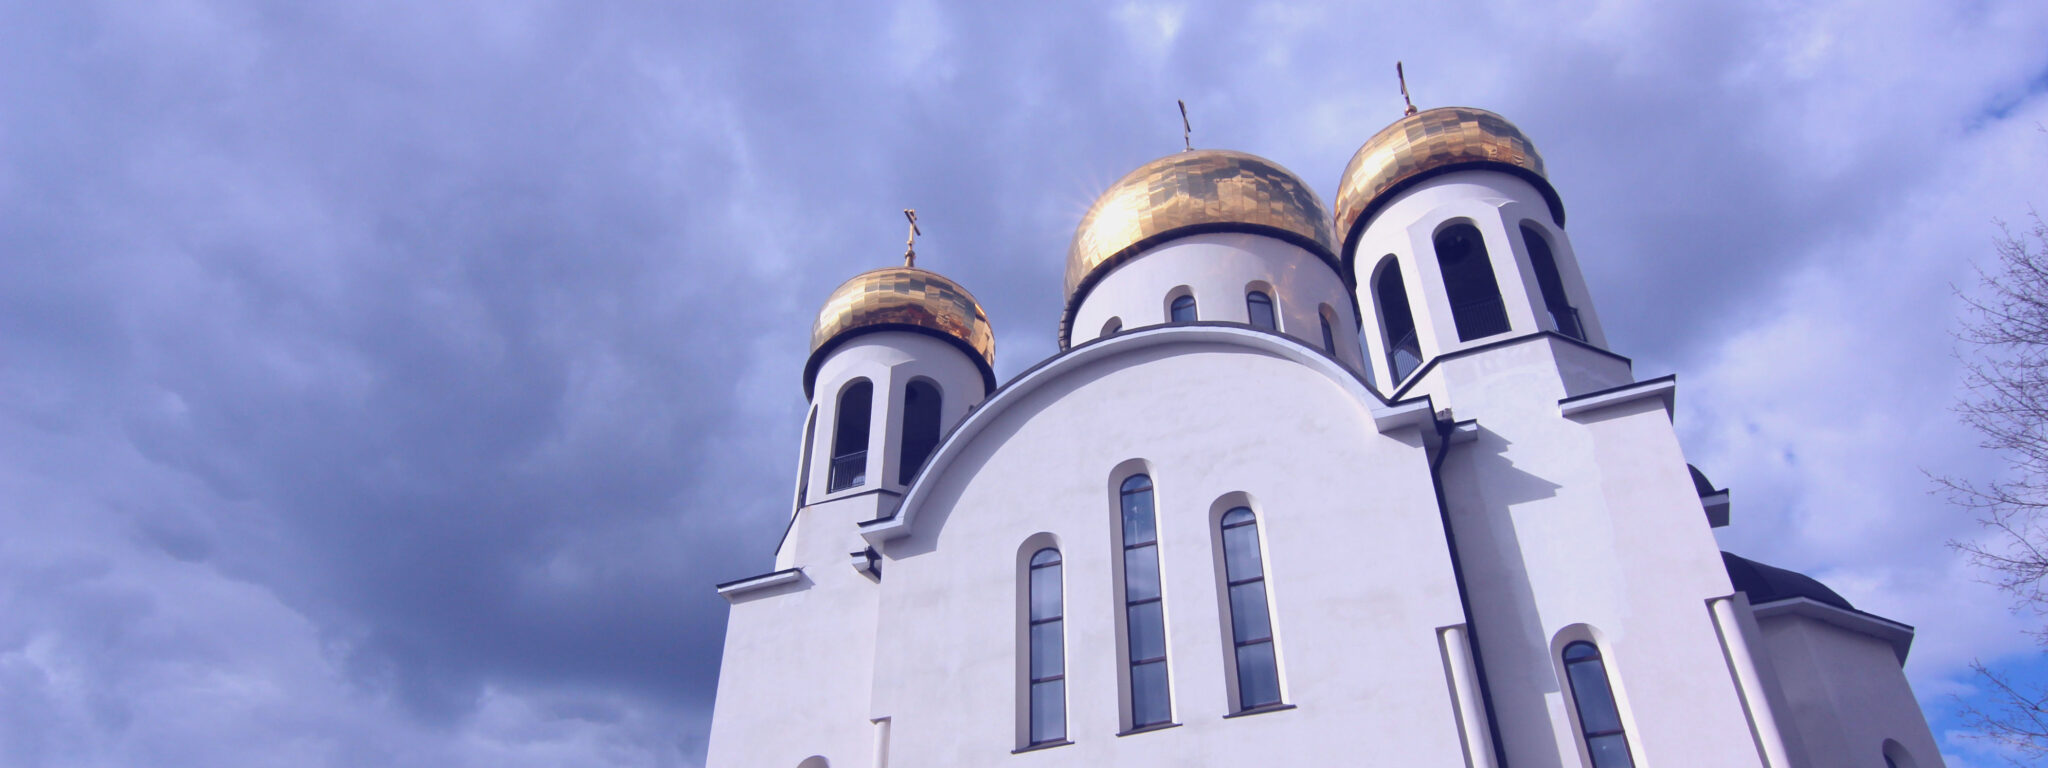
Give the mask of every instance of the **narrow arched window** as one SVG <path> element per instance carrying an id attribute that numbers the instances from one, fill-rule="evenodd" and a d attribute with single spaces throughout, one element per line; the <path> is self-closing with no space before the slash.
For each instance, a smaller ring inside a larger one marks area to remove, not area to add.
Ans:
<path id="1" fill-rule="evenodd" d="M 1522 223 L 1520 230 L 1545 304 L 1559 333 L 1583 341 L 1587 339 L 1577 309 L 1570 305 L 1553 254 L 1545 237 L 1529 223 Z"/>
<path id="2" fill-rule="evenodd" d="M 1911 757 L 1900 743 L 1891 739 L 1886 739 L 1882 742 L 1881 751 L 1887 768 L 1917 768 L 1917 764 Z"/>
<path id="3" fill-rule="evenodd" d="M 1168 723 L 1171 719 L 1168 685 L 1167 658 L 1152 484 L 1147 475 L 1135 475 L 1122 482 L 1120 496 L 1124 595 L 1130 692 L 1130 721 L 1133 729 Z"/>
<path id="4" fill-rule="evenodd" d="M 1196 301 L 1192 295 L 1183 295 L 1173 299 L 1170 305 L 1170 322 L 1191 322 L 1197 319 Z"/>
<path id="5" fill-rule="evenodd" d="M 1121 322 L 1120 317 L 1111 317 L 1105 323 L 1100 334 L 1101 337 L 1107 337 L 1112 336 L 1121 331 Z"/>
<path id="6" fill-rule="evenodd" d="M 1234 657 L 1239 711 L 1280 703 L 1279 680 L 1256 517 L 1249 508 L 1237 507 L 1226 512 L 1220 520 L 1230 624 L 1234 645 Z"/>
<path id="7" fill-rule="evenodd" d="M 1374 290 L 1375 301 L 1379 312 L 1388 367 L 1396 385 L 1421 364 L 1419 343 L 1404 281 L 1398 263 L 1391 254 L 1384 258 Z"/>
<path id="8" fill-rule="evenodd" d="M 836 491 L 859 486 L 865 483 L 873 389 L 872 383 L 860 380 L 844 389 L 838 404 L 828 491 Z"/>
<path id="9" fill-rule="evenodd" d="M 939 442 L 942 398 L 938 388 L 929 381 L 915 380 L 907 384 L 903 409 L 903 430 L 901 444 L 901 463 L 899 469 L 899 484 L 910 484 Z"/>
<path id="10" fill-rule="evenodd" d="M 1443 228 L 1434 238 L 1434 245 L 1459 339 L 1464 342 L 1509 331 L 1508 319 L 1492 266 L 1479 230 L 1470 223 L 1460 222 Z"/>
<path id="11" fill-rule="evenodd" d="M 1028 576 L 1029 666 L 1029 744 L 1034 745 L 1063 741 L 1066 735 L 1065 711 L 1062 576 L 1062 559 L 1057 549 L 1045 548 L 1034 553 L 1029 562 Z"/>
<path id="12" fill-rule="evenodd" d="M 1334 356 L 1336 351 L 1333 325 L 1330 308 L 1325 305 L 1319 313 L 1320 327 L 1323 348 L 1325 352 Z"/>
<path id="13" fill-rule="evenodd" d="M 1580 728 L 1593 768 L 1632 768 L 1633 764 L 1620 716 L 1599 650 L 1591 642 L 1577 641 L 1565 646 L 1562 656 Z"/>
<path id="14" fill-rule="evenodd" d="M 1254 326 L 1268 330 L 1277 330 L 1277 322 L 1273 302 L 1269 295 L 1261 291 L 1254 290 L 1247 293 L 1246 299 L 1249 323 Z"/>

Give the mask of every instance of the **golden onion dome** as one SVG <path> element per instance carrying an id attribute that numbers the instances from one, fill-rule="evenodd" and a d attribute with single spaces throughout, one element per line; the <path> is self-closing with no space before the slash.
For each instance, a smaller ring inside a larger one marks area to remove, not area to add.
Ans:
<path id="1" fill-rule="evenodd" d="M 811 394 L 819 365 L 836 346 L 858 335 L 875 331 L 894 330 L 921 333 L 945 340 L 968 354 L 981 372 L 987 388 L 995 388 L 993 332 L 986 313 L 976 299 L 955 281 L 930 271 L 906 266 L 877 269 L 854 276 L 835 289 L 823 305 L 812 329 L 811 352 L 803 375 L 806 397 Z"/>
<path id="2" fill-rule="evenodd" d="M 1066 307 L 1060 324 L 1061 348 L 1068 346 L 1072 319 L 1087 291 L 1115 266 L 1156 245 L 1176 237 L 1209 232 L 1250 232 L 1284 239 L 1314 253 L 1336 268 L 1335 242 L 1329 213 L 1313 190 L 1298 177 L 1276 163 L 1247 153 L 1209 149 L 1183 152 L 1153 160 L 1126 175 L 1104 192 L 1084 215 L 1071 243 L 1065 274 Z"/>
<path id="3" fill-rule="evenodd" d="M 1532 143 L 1518 128 L 1496 113 L 1474 108 L 1444 106 L 1408 115 L 1383 129 L 1365 142 L 1349 163 L 1341 179 L 1336 207 L 1336 226 L 1342 237 L 1348 263 L 1352 244 L 1365 222 L 1398 192 L 1435 175 L 1456 169 L 1489 168 L 1520 176 L 1536 187 L 1545 197 L 1557 226 L 1563 226 L 1564 214 L 1561 201 L 1545 177 L 1544 164 Z"/>

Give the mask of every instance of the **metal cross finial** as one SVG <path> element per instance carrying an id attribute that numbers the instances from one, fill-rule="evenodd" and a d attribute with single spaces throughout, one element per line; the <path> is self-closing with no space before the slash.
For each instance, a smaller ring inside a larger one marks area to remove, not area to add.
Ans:
<path id="1" fill-rule="evenodd" d="M 1397 78 L 1400 84 L 1400 91 L 1406 105 L 1405 115 L 1413 115 L 1417 113 L 1417 109 L 1413 104 L 1408 89 L 1406 85 L 1402 62 L 1397 61 Z"/>
<path id="2" fill-rule="evenodd" d="M 1191 151 L 1191 126 L 1188 119 L 1187 109 L 1184 100 L 1177 100 L 1183 121 L 1184 131 L 1184 151 Z"/>
<path id="3" fill-rule="evenodd" d="M 914 267 L 914 244 L 916 236 L 921 235 L 921 231 L 918 226 L 915 209 L 904 209 L 903 213 L 909 223 L 909 234 L 906 241 L 906 250 L 904 257 L 906 267 Z"/>

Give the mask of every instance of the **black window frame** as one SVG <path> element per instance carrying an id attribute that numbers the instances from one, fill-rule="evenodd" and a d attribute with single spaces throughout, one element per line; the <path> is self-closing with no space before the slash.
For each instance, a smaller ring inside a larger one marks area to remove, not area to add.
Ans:
<path id="1" fill-rule="evenodd" d="M 1560 654 L 1566 685 L 1572 696 L 1573 711 L 1581 743 L 1593 768 L 1634 768 L 1632 751 L 1621 715 L 1619 700 L 1614 696 L 1612 682 L 1604 662 L 1605 658 L 1597 644 L 1586 640 L 1575 640 L 1565 645 Z M 1615 718 L 1613 727 L 1594 730 L 1588 722 L 1588 704 L 1599 705 L 1602 699 Z M 1573 673 L 1574 667 L 1592 666 L 1598 673 L 1599 691 L 1581 691 L 1578 679 Z M 1612 738 L 1621 746 L 1620 763 L 1604 762 L 1594 740 Z"/>
<path id="2" fill-rule="evenodd" d="M 1219 541 L 1223 552 L 1225 621 L 1231 632 L 1233 673 L 1238 695 L 1234 711 L 1243 711 L 1283 705 L 1277 659 L 1277 644 L 1272 630 L 1270 597 L 1264 567 L 1264 553 L 1261 547 L 1257 513 L 1247 506 L 1240 505 L 1230 509 L 1218 518 Z M 1272 660 L 1270 686 L 1272 696 L 1270 700 L 1254 700 L 1250 699 L 1252 686 L 1246 685 L 1243 650 L 1258 645 L 1266 645 Z M 1255 586 L 1256 590 L 1246 590 L 1256 594 L 1264 616 L 1263 626 L 1249 637 L 1239 632 L 1238 604 L 1234 597 L 1239 587 Z M 1233 557 L 1231 530 L 1250 528 L 1249 545 L 1257 563 L 1256 572 L 1248 574 L 1234 573 L 1230 565 L 1238 559 Z"/>
<path id="3" fill-rule="evenodd" d="M 1246 292 L 1247 322 L 1254 327 L 1277 332 L 1279 329 L 1277 307 L 1271 295 L 1261 290 L 1253 289 Z M 1264 312 L 1264 322 L 1261 322 L 1260 311 L 1262 305 Z"/>
<path id="4" fill-rule="evenodd" d="M 1149 475 L 1140 473 L 1126 478 L 1119 487 L 1119 525 L 1120 551 L 1123 564 L 1122 605 L 1125 633 L 1126 679 L 1130 695 L 1128 714 L 1131 730 L 1165 726 L 1173 722 L 1169 657 L 1160 570 L 1155 487 Z M 1138 656 L 1139 631 L 1134 617 L 1142 615 L 1136 610 L 1154 606 L 1158 621 L 1159 653 L 1155 656 Z M 1133 553 L 1147 548 L 1151 549 L 1149 581 L 1157 593 L 1132 600 L 1132 571 Z M 1143 495 L 1148 539 L 1134 541 L 1132 519 L 1133 499 Z M 1159 690 L 1155 691 L 1141 689 L 1140 668 L 1151 666 L 1158 667 Z M 1140 719 L 1147 707 L 1141 697 L 1155 694 L 1159 697 L 1158 706 L 1161 715 L 1156 719 Z"/>
<path id="5" fill-rule="evenodd" d="M 1066 742 L 1069 728 L 1066 714 L 1063 572 L 1064 559 L 1056 547 L 1042 547 L 1034 552 L 1027 562 L 1025 617 L 1027 621 L 1026 636 L 1025 681 L 1027 688 L 1026 741 L 1028 747 Z M 1058 672 L 1041 676 L 1035 666 L 1039 655 L 1037 627 L 1056 623 L 1061 624 L 1057 632 L 1060 641 Z M 1058 734 L 1043 737 L 1039 735 L 1039 698 L 1042 691 L 1054 689 L 1060 714 Z M 1049 569 L 1056 571 L 1054 578 L 1054 615 L 1038 616 L 1038 572 Z M 1041 556 L 1051 554 L 1052 560 L 1041 562 Z"/>

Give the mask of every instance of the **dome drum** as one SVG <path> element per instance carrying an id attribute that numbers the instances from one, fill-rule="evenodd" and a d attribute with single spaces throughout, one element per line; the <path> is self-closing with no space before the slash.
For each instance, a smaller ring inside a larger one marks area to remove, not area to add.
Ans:
<path id="1" fill-rule="evenodd" d="M 835 289 L 820 311 L 812 331 L 811 351 L 805 366 L 803 381 L 806 397 L 811 397 L 819 368 L 832 351 L 850 339 L 863 334 L 884 331 L 903 331 L 932 336 L 955 346 L 975 363 L 988 390 L 995 389 L 993 332 L 984 309 L 963 287 L 942 275 L 911 267 L 891 267 L 858 274 Z"/>
<path id="2" fill-rule="evenodd" d="M 1073 323 L 1080 304 L 1095 284 L 1115 267 L 1169 240 L 1196 234 L 1239 232 L 1272 237 L 1308 250 L 1342 276 L 1335 254 L 1335 241 L 1328 211 L 1313 191 L 1296 176 L 1273 162 L 1245 153 L 1223 150 L 1196 150 L 1163 157 L 1138 168 L 1111 186 L 1088 210 L 1077 229 L 1069 251 L 1065 277 L 1066 299 L 1058 336 L 1063 349 L 1070 345 Z"/>

